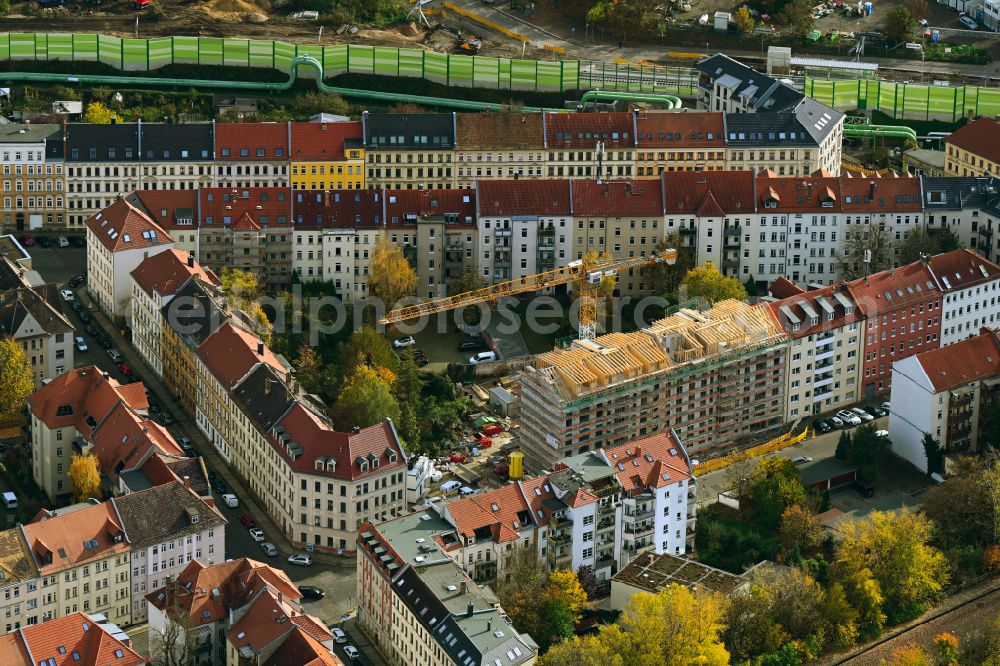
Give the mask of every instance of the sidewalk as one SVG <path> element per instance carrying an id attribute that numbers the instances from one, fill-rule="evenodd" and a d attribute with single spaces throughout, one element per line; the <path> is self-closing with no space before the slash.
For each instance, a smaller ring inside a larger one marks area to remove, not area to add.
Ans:
<path id="1" fill-rule="evenodd" d="M 242 508 L 254 518 L 282 554 L 302 553 L 305 549 L 293 545 L 285 533 L 272 519 L 247 489 L 242 480 L 238 478 L 197 426 L 192 415 L 187 413 L 172 396 L 162 381 L 138 354 L 127 340 L 122 337 L 118 329 L 93 302 L 87 291 L 82 289 L 77 292 L 77 298 L 83 302 L 99 327 L 107 333 L 128 364 L 135 369 L 141 369 L 142 380 L 154 395 L 162 408 L 175 417 L 171 427 L 193 441 L 196 450 L 204 460 L 207 467 L 213 470 L 239 499 Z M 342 567 L 355 567 L 354 558 L 315 551 L 310 555 L 316 563 Z M 95 347 L 92 351 L 104 354 L 103 350 Z"/>

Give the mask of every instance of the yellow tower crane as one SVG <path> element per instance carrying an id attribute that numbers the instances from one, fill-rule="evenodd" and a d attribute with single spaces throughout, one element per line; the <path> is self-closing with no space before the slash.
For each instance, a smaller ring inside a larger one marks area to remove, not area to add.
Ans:
<path id="1" fill-rule="evenodd" d="M 565 267 L 500 283 L 480 289 L 456 295 L 426 301 L 415 305 L 398 308 L 389 312 L 380 321 L 383 325 L 396 323 L 462 307 L 496 302 L 503 297 L 534 291 L 562 284 L 580 283 L 579 339 L 592 339 L 596 336 L 598 291 L 603 280 L 625 270 L 663 262 L 673 264 L 676 260 L 676 249 L 668 248 L 649 255 L 634 258 L 601 260 L 593 262 L 573 261 Z"/>

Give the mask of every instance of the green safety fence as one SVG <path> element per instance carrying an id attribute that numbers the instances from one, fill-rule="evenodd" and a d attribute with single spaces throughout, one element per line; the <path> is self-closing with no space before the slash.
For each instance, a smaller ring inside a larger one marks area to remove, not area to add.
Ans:
<path id="1" fill-rule="evenodd" d="M 696 93 L 697 77 L 691 68 L 633 65 L 578 60 L 545 61 L 445 54 L 419 49 L 342 44 L 325 46 L 301 45 L 278 41 L 186 36 L 133 39 L 91 34 L 47 33 L 0 33 L 0 60 L 100 62 L 125 72 L 146 72 L 174 64 L 267 68 L 289 73 L 293 58 L 309 56 L 322 63 L 325 77 L 333 77 L 342 74 L 368 74 L 384 76 L 419 78 L 448 86 L 489 88 L 514 91 L 559 92 L 583 88 L 690 95 Z"/>
<path id="2" fill-rule="evenodd" d="M 806 94 L 828 105 L 843 111 L 860 110 L 876 110 L 898 120 L 934 120 L 954 122 L 969 116 L 991 116 L 1000 114 L 1000 89 L 971 86 L 941 86 L 872 80 L 858 80 L 830 81 L 807 78 L 805 84 Z"/>

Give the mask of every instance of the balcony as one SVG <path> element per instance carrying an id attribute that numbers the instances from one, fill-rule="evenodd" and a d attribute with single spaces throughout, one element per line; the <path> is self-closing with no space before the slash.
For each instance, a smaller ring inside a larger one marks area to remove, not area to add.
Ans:
<path id="1" fill-rule="evenodd" d="M 625 537 L 628 539 L 636 539 L 653 533 L 653 527 L 652 523 L 647 525 L 631 526 L 626 526 L 624 530 Z"/>
<path id="2" fill-rule="evenodd" d="M 569 533 L 561 532 L 554 533 L 549 533 L 549 541 L 559 544 L 560 543 L 566 543 L 570 541 L 571 537 Z"/>
<path id="3" fill-rule="evenodd" d="M 679 231 L 680 235 L 685 236 L 696 236 L 698 232 L 697 228 L 693 227 L 681 227 Z"/>
<path id="4" fill-rule="evenodd" d="M 828 362 L 830 363 L 820 364 L 815 366 L 814 371 L 816 375 L 822 374 L 831 371 L 834 366 L 833 362 Z"/>
<path id="5" fill-rule="evenodd" d="M 977 232 L 980 236 L 985 238 L 988 240 L 992 238 L 993 232 L 992 228 L 984 227 L 980 227 Z"/>
<path id="6" fill-rule="evenodd" d="M 626 522 L 634 522 L 650 518 L 654 515 L 654 511 L 651 509 L 647 509 L 643 510 L 638 510 L 631 512 L 625 511 L 624 518 Z"/>

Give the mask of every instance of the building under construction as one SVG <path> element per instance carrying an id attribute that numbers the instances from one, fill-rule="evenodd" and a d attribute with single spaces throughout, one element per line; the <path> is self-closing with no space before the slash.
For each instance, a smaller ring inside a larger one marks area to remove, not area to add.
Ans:
<path id="1" fill-rule="evenodd" d="M 691 452 L 731 446 L 740 439 L 781 425 L 784 413 L 784 368 L 787 337 L 768 309 L 728 299 L 703 312 L 684 308 L 638 332 L 608 334 L 592 340 L 575 340 L 569 347 L 542 354 L 521 373 L 521 445 L 531 469 L 546 469 L 563 457 L 609 447 L 672 427 Z"/>

